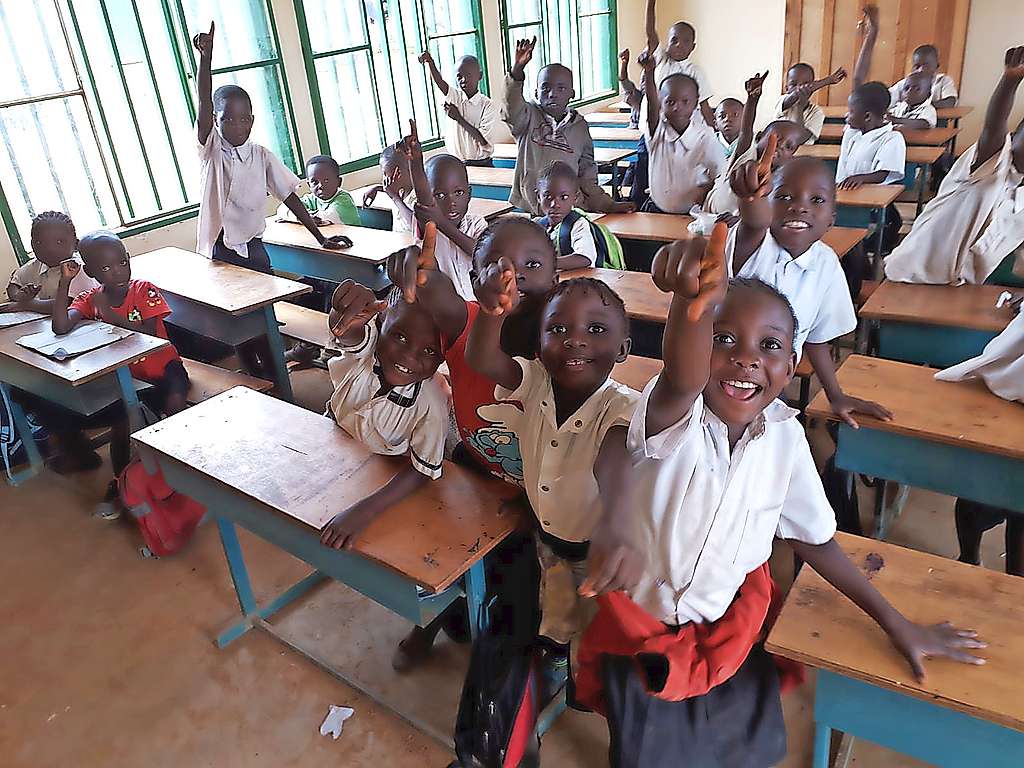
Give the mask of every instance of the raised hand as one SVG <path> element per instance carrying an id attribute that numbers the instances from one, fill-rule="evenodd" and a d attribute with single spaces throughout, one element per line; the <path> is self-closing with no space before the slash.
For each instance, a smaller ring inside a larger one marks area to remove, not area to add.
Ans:
<path id="1" fill-rule="evenodd" d="M 373 185 L 365 192 L 362 201 L 363 205 L 362 207 L 367 208 L 371 207 L 376 199 L 377 194 L 384 190 L 383 185 Z"/>
<path id="2" fill-rule="evenodd" d="M 408 191 L 410 191 L 400 186 L 401 173 L 401 169 L 397 168 L 388 176 L 384 176 L 383 190 L 393 197 L 404 198 Z M 375 196 L 377 191 L 371 190 Z"/>
<path id="3" fill-rule="evenodd" d="M 402 139 L 401 143 L 401 147 L 408 158 L 412 162 L 423 157 L 422 148 L 418 138 L 418 133 L 415 119 L 410 119 L 409 122 L 410 129 L 409 134 Z"/>
<path id="4" fill-rule="evenodd" d="M 879 11 L 877 6 L 873 5 L 866 5 L 863 10 L 863 15 L 858 24 L 858 28 L 864 30 L 866 34 L 877 33 L 879 28 Z"/>
<path id="5" fill-rule="evenodd" d="M 645 49 L 638 57 L 637 62 L 643 69 L 648 74 L 653 72 L 656 64 L 654 56 L 649 49 Z"/>
<path id="6" fill-rule="evenodd" d="M 1005 56 L 1005 76 L 1019 81 L 1024 80 L 1024 47 L 1016 47 L 1007 50 Z"/>
<path id="7" fill-rule="evenodd" d="M 842 67 L 838 67 L 827 79 L 830 85 L 835 85 L 846 79 L 847 75 L 847 71 Z"/>
<path id="8" fill-rule="evenodd" d="M 730 177 L 730 183 L 735 194 L 739 197 L 748 201 L 752 200 L 757 197 L 765 197 L 771 191 L 772 163 L 777 148 L 778 138 L 773 131 L 768 137 L 765 148 L 760 157 L 757 161 L 747 161 L 735 167 L 732 171 Z"/>
<path id="9" fill-rule="evenodd" d="M 506 257 L 501 257 L 498 261 L 487 265 L 474 282 L 474 291 L 481 309 L 485 313 L 496 316 L 507 315 L 513 311 L 519 300 L 519 294 L 515 267 L 511 260 Z"/>
<path id="10" fill-rule="evenodd" d="M 78 275 L 81 269 L 81 265 L 76 261 L 72 259 L 62 262 L 60 265 L 61 280 L 70 283 L 71 280 Z M 35 293 L 38 293 L 39 288 L 37 286 Z"/>
<path id="11" fill-rule="evenodd" d="M 516 41 L 516 47 L 512 72 L 521 75 L 533 57 L 537 39 L 535 35 L 531 40 L 523 39 Z"/>
<path id="12" fill-rule="evenodd" d="M 211 20 L 210 28 L 208 33 L 197 33 L 192 40 L 193 46 L 200 52 L 201 56 L 212 56 L 215 30 L 215 24 Z"/>
<path id="13" fill-rule="evenodd" d="M 335 291 L 332 297 L 332 310 L 340 317 L 330 329 L 333 335 L 340 339 L 348 332 L 356 328 L 361 328 L 380 312 L 386 309 L 387 302 L 378 300 L 371 290 L 349 279 L 342 282 Z"/>
<path id="14" fill-rule="evenodd" d="M 434 65 L 434 60 L 431 53 L 425 50 L 419 55 L 417 60 L 420 64 L 427 65 Z"/>
<path id="15" fill-rule="evenodd" d="M 661 291 L 673 293 L 689 301 L 687 315 L 690 322 L 697 322 L 709 308 L 715 307 L 724 300 L 728 286 L 725 250 L 728 228 L 724 222 L 717 222 L 709 239 L 698 237 L 675 242 L 660 249 L 653 260 L 651 272 L 654 283 Z"/>
<path id="16" fill-rule="evenodd" d="M 447 116 L 452 120 L 459 121 L 462 116 L 458 106 L 448 101 L 444 106 L 444 110 Z"/>
<path id="17" fill-rule="evenodd" d="M 745 89 L 748 97 L 757 98 L 761 97 L 763 84 L 768 74 L 768 70 L 761 74 L 756 74 L 745 82 Z"/>
<path id="18" fill-rule="evenodd" d="M 618 56 L 620 63 L 627 65 L 629 61 L 630 55 L 630 51 L 627 47 L 626 49 L 621 50 Z"/>
<path id="19" fill-rule="evenodd" d="M 391 254 L 387 261 L 387 271 L 390 281 L 401 290 L 404 300 L 408 303 L 413 303 L 416 299 L 417 287 L 425 285 L 429 276 L 429 272 L 438 270 L 435 253 L 436 247 L 436 224 L 431 221 L 425 224 L 421 246 L 411 246 Z"/>

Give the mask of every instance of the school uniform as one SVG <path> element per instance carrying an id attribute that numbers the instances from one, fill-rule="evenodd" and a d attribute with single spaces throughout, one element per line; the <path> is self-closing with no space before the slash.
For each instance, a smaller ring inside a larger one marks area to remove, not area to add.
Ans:
<path id="1" fill-rule="evenodd" d="M 385 455 L 409 455 L 413 468 L 432 480 L 441 477 L 445 438 L 449 422 L 447 397 L 435 378 L 401 387 L 388 387 L 383 382 L 375 353 L 379 332 L 374 321 L 366 323 L 362 340 L 353 346 L 346 346 L 334 339 L 330 346 L 341 353 L 328 360 L 328 371 L 335 390 L 327 404 L 327 411 L 346 432 L 374 453 Z"/>
<path id="2" fill-rule="evenodd" d="M 700 187 L 715 179 L 726 170 L 727 164 L 724 151 L 714 132 L 702 121 L 692 119 L 684 132 L 680 133 L 661 117 L 653 133 L 645 121 L 643 132 L 649 151 L 649 180 L 651 201 L 664 213 L 687 214 L 694 204 L 701 202 L 703 191 Z"/>
<path id="3" fill-rule="evenodd" d="M 716 136 L 723 148 L 726 159 L 731 159 L 739 142 L 739 137 L 731 142 L 726 139 L 722 133 L 716 131 Z"/>
<path id="4" fill-rule="evenodd" d="M 734 256 L 737 231 L 734 227 L 727 240 L 726 255 L 729 277 L 757 278 L 779 290 L 790 301 L 798 322 L 794 350 L 799 361 L 804 343 L 825 343 L 853 331 L 858 323 L 844 274 L 838 257 L 830 247 L 821 241 L 816 242 L 801 256 L 794 258 L 776 242 L 770 231 L 766 231 L 764 241 L 734 275 Z"/>
<path id="5" fill-rule="evenodd" d="M 41 300 L 52 300 L 56 297 L 61 275 L 60 265 L 50 267 L 34 257 L 12 272 L 9 283 L 18 287 L 37 285 L 40 289 L 35 298 Z M 79 271 L 71 280 L 68 289 L 68 295 L 73 298 L 86 291 L 98 287 L 98 283 L 86 274 L 80 257 L 76 254 L 72 258 L 80 267 Z"/>
<path id="6" fill-rule="evenodd" d="M 936 102 L 946 98 L 952 98 L 958 101 L 958 92 L 953 80 L 948 74 L 942 73 L 936 73 L 933 79 L 931 94 L 931 101 Z M 900 98 L 900 94 L 906 78 L 905 77 L 889 88 L 892 103 L 896 103 Z"/>
<path id="7" fill-rule="evenodd" d="M 472 301 L 475 296 L 470 275 L 472 268 L 472 254 L 465 253 L 447 236 L 438 231 L 436 239 L 435 255 L 438 269 L 449 277 L 461 298 Z M 458 227 L 461 232 L 474 240 L 478 239 L 488 227 L 488 223 L 484 217 L 467 212 Z"/>
<path id="8" fill-rule="evenodd" d="M 563 254 L 561 246 L 561 235 L 563 228 L 567 222 L 564 220 L 556 224 L 550 223 L 545 215 L 537 220 L 546 230 L 555 248 L 557 258 L 573 254 L 582 255 L 588 259 L 591 267 L 597 266 L 598 254 L 591 221 L 581 213 L 571 227 L 569 236 L 570 250 Z"/>
<path id="9" fill-rule="evenodd" d="M 331 199 L 324 200 L 312 193 L 302 196 L 300 199 L 305 209 L 312 215 L 330 224 L 342 224 L 354 226 L 360 226 L 360 217 L 351 194 L 340 188 Z M 279 218 L 292 222 L 298 222 L 298 217 L 283 204 L 278 209 L 277 214 Z"/>
<path id="10" fill-rule="evenodd" d="M 1024 313 L 1019 312 L 1002 332 L 989 342 L 980 355 L 936 373 L 934 379 L 942 381 L 961 381 L 975 379 L 981 379 L 992 393 L 1004 399 L 1024 403 Z"/>
<path id="11" fill-rule="evenodd" d="M 776 106 L 774 120 L 787 120 L 803 126 L 813 135 L 806 143 L 813 144 L 820 136 L 825 120 L 825 113 L 819 105 L 809 102 L 801 108 L 799 101 L 784 109 L 784 102 L 788 95 L 783 93 Z"/>
<path id="12" fill-rule="evenodd" d="M 732 169 L 748 161 L 757 159 L 757 147 L 755 142 L 751 142 L 750 146 L 743 152 L 733 158 L 725 169 L 715 179 L 714 185 L 705 200 L 702 209 L 705 213 L 720 214 L 739 214 L 739 200 L 731 188 L 730 177 Z"/>
<path id="13" fill-rule="evenodd" d="M 664 79 L 675 74 L 681 74 L 689 76 L 698 84 L 698 104 L 710 98 L 714 94 L 710 81 L 703 69 L 689 58 L 679 61 L 672 59 L 667 53 L 664 47 L 659 44 L 654 53 L 655 66 L 654 70 L 655 84 L 659 89 Z M 641 114 L 646 114 L 642 110 Z M 699 112 L 699 108 L 695 113 Z"/>
<path id="14" fill-rule="evenodd" d="M 445 98 L 445 104 L 454 104 L 467 122 L 476 127 L 488 142 L 488 146 L 481 146 L 460 124 L 445 115 L 445 122 L 446 151 L 464 162 L 476 162 L 489 160 L 492 156 L 495 132 L 499 119 L 497 107 L 489 97 L 478 91 L 473 97 L 469 97 L 459 86 L 451 85 Z"/>
<path id="15" fill-rule="evenodd" d="M 895 101 L 889 111 L 892 116 L 901 119 L 910 119 L 923 120 L 927 122 L 929 128 L 935 128 L 937 123 L 937 113 L 930 99 L 913 107 L 905 101 Z"/>
<path id="16" fill-rule="evenodd" d="M 1019 248 L 1024 241 L 1024 174 L 1013 165 L 1010 134 L 1008 134 L 1001 150 L 976 169 L 972 170 L 977 151 L 977 144 L 970 148 L 956 161 L 943 181 L 935 198 L 928 203 L 904 240 L 885 260 L 885 272 L 888 279 L 901 282 L 945 284 L 983 283 L 1005 258 Z"/>
<path id="17" fill-rule="evenodd" d="M 837 184 L 851 176 L 867 174 L 883 170 L 888 172 L 883 183 L 889 184 L 899 182 L 903 179 L 905 171 L 906 153 L 906 144 L 903 136 L 890 122 L 882 126 L 866 133 L 848 126 L 844 129 L 836 174 Z"/>
<path id="18" fill-rule="evenodd" d="M 412 234 L 416 232 L 416 220 L 414 211 L 417 200 L 416 194 L 414 190 L 410 190 L 402 199 L 404 203 L 409 209 L 409 213 L 399 210 L 397 206 L 393 207 L 392 226 L 392 231 Z"/>
<path id="19" fill-rule="evenodd" d="M 282 201 L 297 190 L 301 180 L 267 148 L 249 140 L 237 148 L 224 140 L 217 129 L 212 129 L 205 144 L 199 145 L 201 168 L 201 194 L 198 221 L 197 249 L 200 253 L 209 257 L 266 272 L 270 271 L 269 259 L 261 239 L 265 226 L 266 199 L 269 194 Z"/>

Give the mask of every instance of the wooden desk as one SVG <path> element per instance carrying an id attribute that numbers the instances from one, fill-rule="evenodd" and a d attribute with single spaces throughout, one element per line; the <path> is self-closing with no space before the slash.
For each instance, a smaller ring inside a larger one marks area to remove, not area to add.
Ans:
<path id="1" fill-rule="evenodd" d="M 616 364 L 611 373 L 610 378 L 639 392 L 663 369 L 663 360 L 635 355 L 630 355 L 624 362 Z"/>
<path id="2" fill-rule="evenodd" d="M 977 631 L 990 647 L 972 652 L 988 661 L 978 668 L 942 659 L 927 661 L 927 678 L 922 684 L 913 679 L 906 662 L 875 623 L 810 568 L 803 567 L 768 638 L 766 650 L 816 668 L 814 768 L 828 768 L 832 730 L 846 732 L 939 766 L 984 766 L 988 768 L 1019 767 L 1024 748 L 1024 697 L 1020 696 L 1020 658 L 1024 650 L 1024 580 L 893 545 L 840 533 L 836 537 L 841 547 L 894 606 L 916 623 L 933 624 L 948 620 Z"/>
<path id="3" fill-rule="evenodd" d="M 594 150 L 595 160 L 599 166 L 609 164 L 613 164 L 624 160 L 635 154 L 635 148 L 620 148 L 604 146 L 596 146 Z M 518 146 L 513 143 L 500 143 L 494 145 L 494 158 L 496 165 L 498 160 L 511 160 L 511 164 L 499 167 L 514 167 L 518 154 Z"/>
<path id="4" fill-rule="evenodd" d="M 630 122 L 630 113 L 614 111 L 610 112 L 598 111 L 600 112 L 591 112 L 584 115 L 585 119 L 591 126 L 614 127 L 628 127 Z"/>
<path id="5" fill-rule="evenodd" d="M 631 149 L 635 150 L 642 133 L 636 129 L 621 127 L 592 126 L 590 131 L 595 147 L 604 146 Z"/>
<path id="6" fill-rule="evenodd" d="M 359 207 L 361 222 L 366 227 L 391 231 L 394 207 L 391 198 L 383 192 L 379 192 L 375 197 L 373 204 L 369 207 L 362 207 L 363 198 L 373 185 L 368 185 L 350 192 Z M 469 213 L 491 220 L 514 210 L 513 206 L 506 201 L 478 198 L 471 198 L 469 206 Z"/>
<path id="7" fill-rule="evenodd" d="M 944 148 L 933 146 L 908 146 L 906 156 L 908 165 L 930 165 L 938 160 L 944 153 Z M 804 145 L 798 148 L 797 155 L 815 157 L 828 161 L 838 162 L 840 149 L 839 145 L 829 144 L 816 144 L 812 145 Z"/>
<path id="8" fill-rule="evenodd" d="M 90 415 L 119 400 L 124 401 L 132 428 L 140 428 L 144 424 L 135 386 L 127 367 L 149 354 L 168 345 L 169 341 L 139 333 L 134 333 L 113 343 L 60 362 L 17 344 L 18 338 L 51 329 L 51 321 L 49 317 L 0 329 L 0 385 L 11 406 L 13 420 L 19 435 L 23 438 L 30 465 L 26 470 L 11 475 L 12 485 L 23 482 L 42 470 L 42 461 L 21 407 L 10 395 L 10 387 L 15 387 L 58 404 L 82 415 Z"/>
<path id="9" fill-rule="evenodd" d="M 974 108 L 970 106 L 959 106 L 937 109 L 937 117 L 941 120 L 958 120 L 967 116 L 973 112 Z M 844 103 L 843 105 L 827 105 L 821 107 L 827 120 L 845 120 L 847 113 L 847 107 Z"/>
<path id="10" fill-rule="evenodd" d="M 885 358 L 945 368 L 980 354 L 986 344 L 1006 327 L 1015 314 L 1012 307 L 996 308 L 995 304 L 1004 288 L 998 286 L 980 285 L 947 286 L 900 283 L 884 281 L 861 308 L 860 316 L 879 325 L 878 355 Z"/>
<path id="11" fill-rule="evenodd" d="M 632 108 L 631 108 L 629 104 L 624 101 L 620 101 L 610 104 L 608 107 L 609 110 L 620 112 L 630 112 Z"/>
<path id="12" fill-rule="evenodd" d="M 908 147 L 913 146 L 942 146 L 952 141 L 961 132 L 958 127 L 948 127 L 919 130 L 906 129 L 901 131 Z M 840 142 L 845 129 L 845 125 L 827 124 L 823 126 L 819 141 L 824 142 Z"/>
<path id="13" fill-rule="evenodd" d="M 411 233 L 398 233 L 370 227 L 359 227 L 343 225 L 329 225 L 320 228 L 325 236 L 344 235 L 352 239 L 353 247 L 335 250 L 322 248 L 309 231 L 300 224 L 278 222 L 268 218 L 263 239 L 274 268 L 291 273 L 338 282 L 351 279 L 377 291 L 387 286 L 386 261 L 389 254 L 415 244 L 416 240 Z"/>
<path id="14" fill-rule="evenodd" d="M 214 260 L 183 249 L 168 247 L 136 256 L 131 259 L 133 277 L 151 282 L 160 289 L 173 312 L 166 322 L 235 347 L 252 339 L 266 336 L 274 359 L 276 385 L 280 394 L 291 401 L 292 395 L 290 381 L 284 359 L 284 346 L 274 311 L 274 303 L 311 292 L 310 286 Z"/>
<path id="15" fill-rule="evenodd" d="M 467 167 L 469 181 L 471 185 L 474 198 L 481 198 L 507 201 L 514 183 L 515 172 L 514 167 Z"/>

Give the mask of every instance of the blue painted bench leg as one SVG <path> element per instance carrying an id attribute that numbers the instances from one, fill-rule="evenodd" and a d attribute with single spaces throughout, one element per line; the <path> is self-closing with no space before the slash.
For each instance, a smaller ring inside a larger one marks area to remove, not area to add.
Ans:
<path id="1" fill-rule="evenodd" d="M 284 343 L 280 332 L 273 305 L 267 305 L 264 309 L 268 340 L 275 370 L 275 382 L 281 396 L 289 402 L 293 402 L 293 394 L 284 356 L 285 352 Z"/>
<path id="2" fill-rule="evenodd" d="M 219 533 L 240 607 L 244 617 L 242 621 L 221 633 L 217 638 L 217 645 L 222 648 L 252 628 L 250 616 L 255 613 L 257 607 L 248 573 L 234 523 L 225 518 L 218 517 L 217 522 Z"/>
<path id="3" fill-rule="evenodd" d="M 43 469 L 43 461 L 32 435 L 31 428 L 20 405 L 12 396 L 9 386 L 4 383 L 0 383 L 3 394 L 9 404 L 14 427 L 21 438 L 25 448 L 29 463 L 27 468 L 19 472 L 12 472 L 9 476 L 9 484 L 16 486 L 32 478 Z"/>
<path id="4" fill-rule="evenodd" d="M 832 728 L 819 722 L 815 726 L 814 754 L 813 755 L 813 768 L 829 768 Z"/>

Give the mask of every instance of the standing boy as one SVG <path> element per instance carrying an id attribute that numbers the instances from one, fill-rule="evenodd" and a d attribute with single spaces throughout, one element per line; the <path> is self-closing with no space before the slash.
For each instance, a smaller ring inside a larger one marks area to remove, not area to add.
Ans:
<path id="1" fill-rule="evenodd" d="M 696 33 L 694 27 L 685 21 L 678 21 L 670 27 L 666 46 L 661 44 L 656 27 L 656 0 L 648 0 L 646 14 L 647 49 L 654 58 L 654 85 L 657 89 L 663 80 L 673 74 L 683 74 L 692 78 L 697 85 L 700 108 L 700 114 L 707 125 L 715 126 L 715 116 L 709 102 L 712 92 L 710 83 L 702 68 L 692 62 L 689 58 L 696 46 Z"/>
<path id="2" fill-rule="evenodd" d="M 469 165 L 480 166 L 492 166 L 493 144 L 492 138 L 498 119 L 497 111 L 491 99 L 479 91 L 482 72 L 479 61 L 475 56 L 464 56 L 457 62 L 456 73 L 457 88 L 451 87 L 441 75 L 430 52 L 425 50 L 419 57 L 419 62 L 427 67 L 436 86 L 445 97 L 444 110 L 450 120 L 445 131 L 447 152 Z"/>

